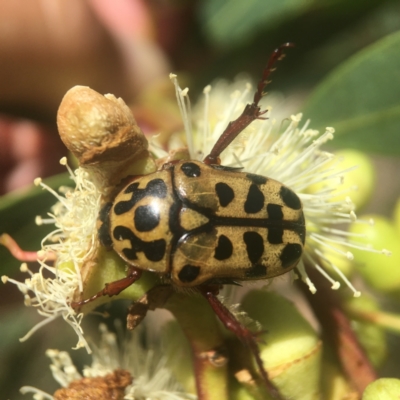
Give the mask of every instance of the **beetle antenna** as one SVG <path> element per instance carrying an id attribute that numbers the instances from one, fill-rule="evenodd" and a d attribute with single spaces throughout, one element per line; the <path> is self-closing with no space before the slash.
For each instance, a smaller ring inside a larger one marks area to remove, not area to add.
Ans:
<path id="1" fill-rule="evenodd" d="M 277 69 L 274 66 L 276 62 L 281 60 L 285 57 L 284 50 L 287 48 L 294 47 L 294 43 L 288 42 L 283 44 L 273 51 L 263 71 L 262 77 L 258 83 L 257 87 L 257 91 L 255 92 L 253 100 L 253 104 L 258 105 L 260 100 L 267 93 L 263 91 L 267 85 L 271 82 L 268 79 L 271 73 Z"/>
<path id="2" fill-rule="evenodd" d="M 269 83 L 268 78 L 275 69 L 274 67 L 275 63 L 283 58 L 285 49 L 295 45 L 292 43 L 288 42 L 283 44 L 273 51 L 263 71 L 262 77 L 258 83 L 256 92 L 254 93 L 253 103 L 247 104 L 241 115 L 235 120 L 230 122 L 213 147 L 210 153 L 204 158 L 203 163 L 210 165 L 220 165 L 220 155 L 241 132 L 256 119 L 266 119 L 263 116 L 268 110 L 261 111 L 259 104 L 261 98 L 265 95 L 264 90 L 268 83 Z"/>

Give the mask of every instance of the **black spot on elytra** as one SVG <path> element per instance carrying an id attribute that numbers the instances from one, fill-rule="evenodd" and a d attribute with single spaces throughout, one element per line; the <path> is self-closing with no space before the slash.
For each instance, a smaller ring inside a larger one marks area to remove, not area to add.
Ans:
<path id="1" fill-rule="evenodd" d="M 187 264 L 182 268 L 178 274 L 178 277 L 180 281 L 185 283 L 189 283 L 195 280 L 198 276 L 200 272 L 200 267 Z"/>
<path id="2" fill-rule="evenodd" d="M 138 206 L 135 211 L 134 217 L 134 221 L 135 227 L 139 232 L 148 232 L 152 230 L 157 227 L 160 221 L 160 215 L 159 210 L 151 205 L 146 205 L 142 206 Z"/>
<path id="3" fill-rule="evenodd" d="M 154 240 L 149 242 L 146 242 L 137 237 L 129 228 L 122 226 L 118 226 L 114 228 L 113 237 L 118 241 L 129 240 L 132 248 L 124 248 L 122 251 L 126 258 L 130 260 L 137 260 L 137 252 L 143 252 L 146 258 L 150 261 L 156 262 L 161 260 L 164 257 L 166 249 L 166 241 L 163 239 Z"/>
<path id="4" fill-rule="evenodd" d="M 267 239 L 269 243 L 274 244 L 282 244 L 283 242 L 283 228 L 281 227 L 270 227 L 272 226 L 268 227 L 268 234 Z"/>
<path id="5" fill-rule="evenodd" d="M 246 249 L 249 259 L 252 264 L 256 264 L 261 257 L 264 251 L 264 241 L 262 237 L 259 233 L 251 231 L 243 233 L 243 238 L 246 245 Z"/>
<path id="6" fill-rule="evenodd" d="M 187 162 L 183 164 L 182 163 L 181 169 L 187 177 L 198 177 L 201 175 L 201 171 L 199 166 L 196 164 L 191 162 Z"/>
<path id="7" fill-rule="evenodd" d="M 222 207 L 226 207 L 234 198 L 234 192 L 232 188 L 227 184 L 223 182 L 218 182 L 215 186 L 216 193 L 219 200 L 219 202 Z"/>
<path id="8" fill-rule="evenodd" d="M 214 258 L 218 260 L 224 260 L 230 258 L 233 252 L 233 247 L 232 243 L 229 239 L 229 238 L 224 235 L 220 235 L 218 239 L 218 244 L 215 250 Z"/>
<path id="9" fill-rule="evenodd" d="M 99 219 L 102 223 L 98 231 L 98 237 L 103 246 L 110 248 L 112 245 L 112 240 L 110 234 L 110 228 L 109 213 L 112 207 L 112 203 L 110 202 L 105 204 L 102 208 L 99 213 Z"/>
<path id="10" fill-rule="evenodd" d="M 269 243 L 274 244 L 279 244 L 283 243 L 283 229 L 282 225 L 274 224 L 268 224 L 268 234 L 267 239 Z M 267 205 L 268 218 L 272 221 L 282 221 L 283 217 L 282 206 L 275 204 L 271 203 Z"/>
<path id="11" fill-rule="evenodd" d="M 253 183 L 257 185 L 266 184 L 266 183 L 268 179 L 265 177 L 260 175 L 248 173 L 247 175 L 246 173 L 246 177 L 252 181 Z"/>
<path id="12" fill-rule="evenodd" d="M 129 211 L 133 208 L 135 204 L 145 197 L 149 196 L 161 198 L 165 198 L 167 194 L 167 187 L 164 181 L 160 178 L 156 178 L 148 182 L 146 187 L 143 189 L 138 189 L 139 183 L 135 182 L 131 184 L 125 189 L 124 193 L 132 193 L 131 199 L 127 201 L 120 201 L 114 205 L 114 210 L 115 214 L 120 215 L 125 213 Z"/>
<path id="13" fill-rule="evenodd" d="M 305 243 L 306 231 L 304 214 L 302 212 L 301 215 L 298 221 L 297 222 L 297 229 L 294 229 L 294 230 L 299 236 L 304 246 Z"/>
<path id="14" fill-rule="evenodd" d="M 281 186 L 280 192 L 280 196 L 281 196 L 283 202 L 290 208 L 297 210 L 301 209 L 301 202 L 298 196 L 290 189 L 284 186 Z"/>
<path id="15" fill-rule="evenodd" d="M 291 266 L 298 261 L 301 256 L 302 252 L 302 247 L 300 244 L 296 243 L 288 243 L 282 251 L 280 257 L 281 263 L 282 261 L 282 266 L 283 268 L 287 268 Z"/>
<path id="16" fill-rule="evenodd" d="M 272 220 L 283 220 L 283 217 L 282 206 L 275 204 L 270 203 L 270 204 L 267 205 L 268 218 Z"/>
<path id="17" fill-rule="evenodd" d="M 246 269 L 245 274 L 246 277 L 256 279 L 256 278 L 265 277 L 267 272 L 267 268 L 265 266 L 258 264 L 257 264 L 248 269 Z"/>
<path id="18" fill-rule="evenodd" d="M 250 187 L 245 204 L 244 205 L 244 209 L 246 213 L 256 213 L 260 211 L 261 211 L 264 206 L 264 202 L 265 198 L 263 193 L 261 191 L 256 184 L 251 184 Z"/>

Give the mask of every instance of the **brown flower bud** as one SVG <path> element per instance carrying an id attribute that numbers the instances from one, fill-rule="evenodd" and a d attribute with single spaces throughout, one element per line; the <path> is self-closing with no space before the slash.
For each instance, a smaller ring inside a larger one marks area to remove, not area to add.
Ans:
<path id="1" fill-rule="evenodd" d="M 122 99 L 110 94 L 104 96 L 87 87 L 75 86 L 67 92 L 62 101 L 58 110 L 57 121 L 60 137 L 68 148 L 78 159 L 80 164 L 94 174 L 95 179 L 104 187 L 118 184 L 122 178 L 129 174 L 129 167 L 139 159 L 147 155 L 147 140 L 137 124 L 129 108 Z"/>

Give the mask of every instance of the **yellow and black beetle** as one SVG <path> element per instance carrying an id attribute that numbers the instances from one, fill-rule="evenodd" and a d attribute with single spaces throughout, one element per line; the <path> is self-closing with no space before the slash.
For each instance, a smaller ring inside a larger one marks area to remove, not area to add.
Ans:
<path id="1" fill-rule="evenodd" d="M 113 202 L 105 205 L 100 213 L 99 238 L 103 245 L 117 252 L 129 266 L 127 277 L 109 284 L 101 291 L 88 299 L 72 303 L 73 308 L 77 308 L 103 295 L 113 296 L 119 293 L 140 278 L 141 270 L 152 271 L 162 275 L 165 281 L 179 287 L 192 287 L 197 289 L 208 301 L 225 326 L 248 343 L 254 354 L 267 385 L 273 390 L 262 364 L 255 337 L 248 329 L 241 325 L 216 296 L 222 284 L 231 284 L 237 281 L 267 279 L 286 273 L 295 267 L 301 258 L 305 241 L 305 222 L 300 199 L 291 189 L 272 179 L 258 175 L 242 172 L 235 168 L 221 166 L 219 156 L 241 131 L 256 119 L 262 119 L 266 111 L 261 111 L 259 104 L 274 64 L 283 54 L 283 50 L 293 45 L 287 42 L 273 52 L 265 68 L 251 104 L 247 105 L 241 115 L 229 124 L 204 161 L 182 160 L 165 164 L 160 170 L 151 174 L 134 178 L 117 194 Z"/>

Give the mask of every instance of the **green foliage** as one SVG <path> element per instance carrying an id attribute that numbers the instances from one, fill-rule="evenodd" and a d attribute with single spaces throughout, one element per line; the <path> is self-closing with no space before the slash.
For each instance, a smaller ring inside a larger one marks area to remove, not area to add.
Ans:
<path id="1" fill-rule="evenodd" d="M 246 1 L 238 0 L 208 0 L 203 3 L 201 17 L 201 22 L 206 33 L 215 44 L 222 46 L 236 46 L 259 30 L 267 26 L 270 28 L 279 24 L 294 15 L 301 13 L 313 1 L 309 0 L 250 0 Z"/>
<path id="2" fill-rule="evenodd" d="M 365 151 L 396 155 L 400 154 L 400 98 L 398 89 L 400 85 L 400 32 L 388 36 L 363 50 L 359 52 L 337 68 L 317 87 L 304 110 L 305 117 L 312 119 L 313 127 L 321 129 L 328 125 L 334 127 L 336 131 L 336 137 L 333 146 L 350 147 Z"/>

